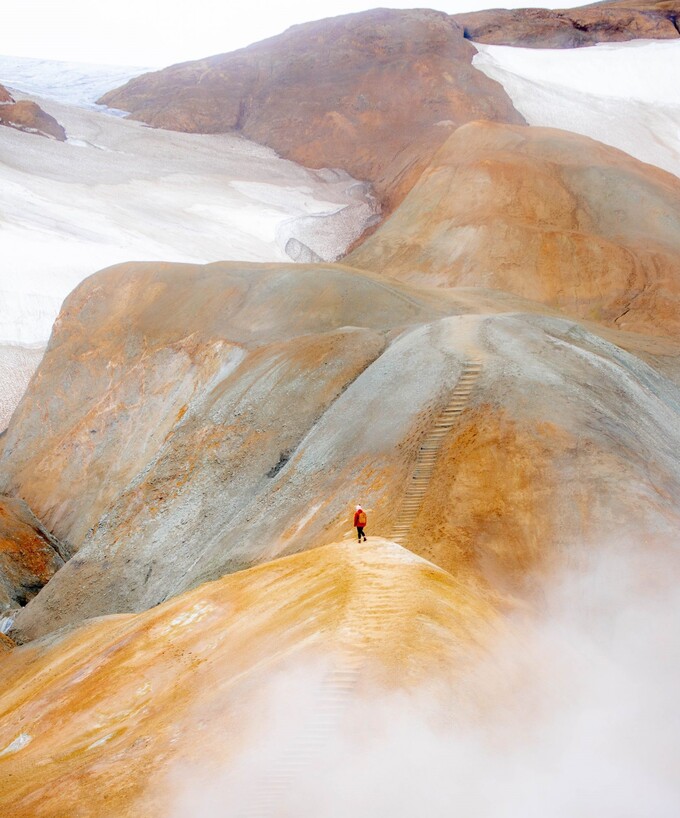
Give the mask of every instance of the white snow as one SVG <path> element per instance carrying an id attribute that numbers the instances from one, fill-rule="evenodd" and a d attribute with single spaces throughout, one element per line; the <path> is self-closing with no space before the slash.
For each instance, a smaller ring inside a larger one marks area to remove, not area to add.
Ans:
<path id="1" fill-rule="evenodd" d="M 91 743 L 87 748 L 88 751 L 96 748 L 102 746 L 108 742 L 114 737 L 115 733 L 110 733 L 97 740 Z"/>
<path id="2" fill-rule="evenodd" d="M 33 374 L 41 360 L 44 352 L 44 347 L 28 347 L 16 344 L 10 345 L 0 345 L 0 433 L 6 428 L 12 413 L 18 404 Z M 4 632 L 2 622 L 0 617 L 0 632 Z"/>
<path id="3" fill-rule="evenodd" d="M 14 615 L 6 615 L 4 616 L 0 616 L 0 633 L 5 635 L 9 633 L 14 622 Z"/>
<path id="4" fill-rule="evenodd" d="M 105 93 L 126 83 L 128 80 L 154 69 L 143 67 L 96 65 L 82 63 L 4 56 L 0 55 L 0 83 L 8 87 L 19 89 L 25 93 L 40 96 L 60 102 L 86 107 L 103 109 L 103 106 L 96 106 L 95 101 Z"/>
<path id="5" fill-rule="evenodd" d="M 42 353 L 26 348 L 44 347 L 64 297 L 87 276 L 115 263 L 137 260 L 205 263 L 219 260 L 286 261 L 336 260 L 375 217 L 377 204 L 368 187 L 339 170 L 312 171 L 284 160 L 269 149 L 233 135 L 192 135 L 152 129 L 138 123 L 113 117 L 96 110 L 31 96 L 66 128 L 68 141 L 61 143 L 0 126 L 0 390 L 0 432 L 4 428 Z M 13 89 L 16 99 L 28 96 Z"/>
<path id="6" fill-rule="evenodd" d="M 32 735 L 23 732 L 18 736 L 0 752 L 0 757 L 17 752 L 25 747 L 32 741 Z"/>
<path id="7" fill-rule="evenodd" d="M 680 74 L 680 40 L 661 41 L 640 40 L 624 43 L 611 43 L 576 49 L 534 49 L 474 44 L 478 52 L 472 64 L 503 86 L 517 109 L 531 125 L 554 127 L 586 135 L 618 148 L 641 160 L 680 176 L 680 84 L 675 80 Z"/>
<path id="8" fill-rule="evenodd" d="M 69 143 L 59 143 L 0 127 L 0 343 L 44 344 L 63 298 L 86 276 L 113 263 L 134 260 L 161 260 L 205 263 L 218 260 L 291 261 L 285 250 L 291 240 L 304 244 L 317 257 L 333 261 L 362 231 L 374 215 L 375 204 L 366 188 L 343 172 L 310 171 L 279 158 L 273 151 L 232 135 L 190 135 L 153 129 L 84 109 L 37 100 L 66 127 Z"/>

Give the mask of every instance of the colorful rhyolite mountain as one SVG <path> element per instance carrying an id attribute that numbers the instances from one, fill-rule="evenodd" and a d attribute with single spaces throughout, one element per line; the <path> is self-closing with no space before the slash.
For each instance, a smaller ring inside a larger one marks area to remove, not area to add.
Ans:
<path id="1" fill-rule="evenodd" d="M 489 80 L 471 66 L 476 49 L 463 38 L 463 30 L 446 14 L 429 10 L 400 11 L 381 9 L 297 26 L 279 36 L 232 53 L 175 66 L 131 80 L 124 87 L 103 96 L 100 102 L 131 112 L 133 117 L 156 127 L 200 133 L 236 132 L 274 148 L 279 154 L 310 167 L 342 167 L 354 177 L 371 181 L 389 210 L 396 205 L 418 177 L 434 151 L 458 125 L 478 118 L 522 123 L 501 86 Z"/>
<path id="2" fill-rule="evenodd" d="M 396 212 L 346 260 L 350 264 L 407 282 L 442 287 L 481 286 L 512 293 L 561 308 L 569 313 L 631 330 L 676 335 L 680 326 L 680 179 L 595 141 L 562 131 L 474 122 L 458 129 L 446 142 Z"/>
<path id="3" fill-rule="evenodd" d="M 18 607 L 26 604 L 39 591 L 70 556 L 69 552 L 48 533 L 22 500 L 0 497 L 0 611 Z"/>
<path id="4" fill-rule="evenodd" d="M 663 812 L 677 786 L 667 714 L 674 704 L 680 503 L 679 184 L 677 177 L 582 135 L 524 125 L 502 89 L 469 64 L 474 52 L 460 25 L 440 12 L 375 12 L 298 27 L 254 48 L 141 77 L 107 100 L 151 124 L 194 131 L 241 130 L 311 164 L 336 164 L 374 182 L 391 215 L 340 263 L 305 255 L 307 261 L 129 262 L 94 273 L 72 292 L 59 314 L 44 358 L 0 442 L 1 600 L 0 653 L 0 811 L 19 818 L 240 816 L 439 815 L 458 807 L 473 817 L 536 812 L 536 780 L 544 813 L 587 814 L 595 792 L 603 814 L 646 814 L 648 802 Z M 617 37 L 626 4 L 610 3 L 566 15 L 578 32 L 608 18 Z M 672 3 L 637 4 L 627 32 L 664 30 Z M 351 514 L 358 501 L 368 510 L 370 541 L 356 546 Z M 163 139 L 169 134 L 121 122 L 120 140 Z M 375 744 L 383 705 L 392 702 L 388 728 L 406 739 Z M 488 779 L 501 781 L 502 807 L 488 800 Z M 538 16 L 562 27 L 565 13 Z M 379 776 L 399 761 L 384 790 Z M 550 684 L 536 689 L 535 678 L 548 671 Z M 556 577 L 570 581 L 555 599 Z M 580 615 L 581 630 L 564 626 Z"/>
<path id="5" fill-rule="evenodd" d="M 677 18 L 680 13 L 680 2 L 676 0 L 607 0 L 607 1 L 565 10 L 538 9 L 496 9 L 455 15 L 454 19 L 463 27 L 467 38 L 482 43 L 543 48 L 567 48 L 587 46 L 603 42 L 616 42 L 640 39 L 677 39 L 680 35 Z"/>
<path id="6" fill-rule="evenodd" d="M 477 288 L 432 290 L 405 285 L 342 265 L 252 265 L 226 263 L 207 266 L 126 264 L 92 276 L 67 300 L 42 363 L 2 442 L 0 491 L 24 498 L 47 527 L 76 554 L 16 618 L 14 634 L 25 640 L 94 615 L 141 610 L 205 581 L 289 552 L 336 540 L 347 532 L 352 502 L 359 495 L 372 510 L 372 530 L 388 535 L 400 526 L 412 479 L 428 478 L 427 493 L 403 542 L 473 586 L 520 589 L 530 573 L 578 537 L 626 536 L 643 528 L 650 543 L 671 536 L 679 521 L 680 469 L 673 453 L 680 447 L 677 412 L 680 390 L 659 366 L 667 356 L 672 375 L 677 345 L 581 324 L 531 302 Z M 433 433 L 446 430 L 431 475 L 420 461 Z M 457 397 L 456 388 L 468 365 L 475 365 L 470 395 Z M 593 494 L 599 502 L 586 516 L 580 510 Z"/>

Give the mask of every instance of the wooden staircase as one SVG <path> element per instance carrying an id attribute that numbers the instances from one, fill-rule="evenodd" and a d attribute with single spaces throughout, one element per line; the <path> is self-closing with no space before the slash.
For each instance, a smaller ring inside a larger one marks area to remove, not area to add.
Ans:
<path id="1" fill-rule="evenodd" d="M 389 538 L 402 546 L 409 536 L 412 526 L 425 498 L 440 449 L 444 438 L 454 426 L 463 410 L 466 406 L 482 368 L 480 359 L 471 359 L 465 362 L 463 370 L 451 396 L 450 401 L 437 420 L 420 447 L 412 477 L 404 498 L 401 509 Z"/>

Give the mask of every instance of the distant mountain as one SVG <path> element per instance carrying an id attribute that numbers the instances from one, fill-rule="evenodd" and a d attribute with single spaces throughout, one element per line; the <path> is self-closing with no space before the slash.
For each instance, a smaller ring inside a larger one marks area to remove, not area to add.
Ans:
<path id="1" fill-rule="evenodd" d="M 567 48 L 587 46 L 603 42 L 618 42 L 639 39 L 677 39 L 680 35 L 680 28 L 676 18 L 680 15 L 680 0 L 613 0 L 585 6 L 562 10 L 531 8 L 507 9 L 494 9 L 454 15 L 454 19 L 463 27 L 467 38 L 481 43 L 539 48 Z"/>
<path id="2" fill-rule="evenodd" d="M 155 127 L 198 133 L 236 132 L 271 147 L 284 156 L 311 168 L 340 167 L 355 177 L 372 182 L 388 211 L 394 208 L 417 179 L 434 152 L 457 126 L 476 119 L 523 123 L 501 86 L 471 67 L 476 52 L 452 17 L 438 11 L 378 9 L 295 26 L 278 36 L 234 52 L 173 66 L 135 79 L 99 99 L 106 105 L 130 111 L 132 117 Z"/>
<path id="3" fill-rule="evenodd" d="M 568 48 L 601 42 L 654 38 L 677 41 L 676 12 L 680 14 L 680 0 L 642 1 L 636 4 L 608 3 L 565 11 L 539 9 L 499 10 L 452 16 L 430 10 L 402 11 L 381 9 L 295 26 L 278 36 L 236 51 L 174 66 L 133 79 L 123 87 L 105 94 L 99 102 L 130 112 L 131 117 L 160 128 L 203 133 L 236 132 L 270 146 L 283 155 L 310 167 L 339 166 L 354 176 L 372 182 L 387 211 L 392 211 L 415 183 L 428 162 L 453 129 L 475 119 L 522 124 L 522 114 L 498 85 L 483 83 L 470 67 L 475 56 L 466 40 L 537 47 Z"/>

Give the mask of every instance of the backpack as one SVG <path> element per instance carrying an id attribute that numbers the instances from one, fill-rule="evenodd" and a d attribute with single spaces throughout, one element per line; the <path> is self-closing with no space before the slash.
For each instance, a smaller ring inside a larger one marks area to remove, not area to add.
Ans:
<path id="1" fill-rule="evenodd" d="M 366 514 L 363 510 L 359 512 L 357 523 L 358 523 L 358 527 L 363 527 L 366 525 L 367 519 Z"/>

